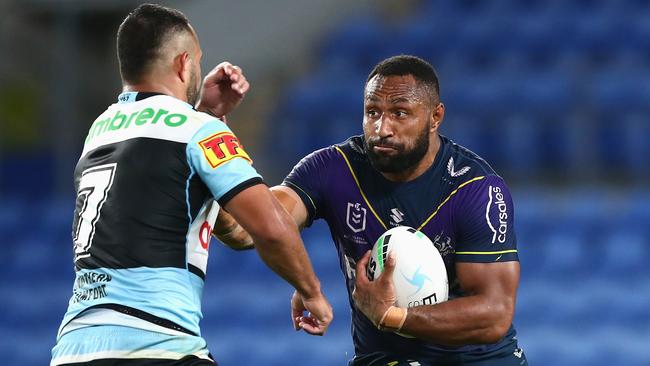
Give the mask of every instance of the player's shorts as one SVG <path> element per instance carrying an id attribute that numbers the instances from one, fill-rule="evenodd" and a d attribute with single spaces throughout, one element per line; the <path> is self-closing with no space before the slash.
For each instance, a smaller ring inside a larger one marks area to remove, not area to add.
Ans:
<path id="1" fill-rule="evenodd" d="M 217 366 L 215 362 L 210 355 L 205 340 L 201 337 L 189 335 L 172 335 L 123 326 L 102 325 L 86 327 L 70 331 L 62 336 L 52 350 L 52 360 L 49 366 L 111 366 L 115 365 L 134 366 Z"/>
<path id="2" fill-rule="evenodd" d="M 461 354 L 447 357 L 438 361 L 432 362 L 412 359 L 401 356 L 397 356 L 382 352 L 377 352 L 356 357 L 349 362 L 348 366 L 529 366 L 522 349 L 517 347 L 515 343 L 512 347 L 508 347 L 485 353 L 479 355 L 467 354 Z"/>

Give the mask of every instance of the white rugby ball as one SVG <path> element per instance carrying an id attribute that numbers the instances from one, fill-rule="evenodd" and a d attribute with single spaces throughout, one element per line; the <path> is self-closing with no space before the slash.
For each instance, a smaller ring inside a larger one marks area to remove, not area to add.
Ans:
<path id="1" fill-rule="evenodd" d="M 379 277 L 382 272 L 389 253 L 393 252 L 396 260 L 396 266 L 392 277 L 397 300 L 396 306 L 406 308 L 443 302 L 448 300 L 448 279 L 445 265 L 441 256 L 436 248 L 427 236 L 421 232 L 406 226 L 399 226 L 386 231 L 376 242 L 373 247 L 367 270 L 368 277 L 371 281 Z"/>

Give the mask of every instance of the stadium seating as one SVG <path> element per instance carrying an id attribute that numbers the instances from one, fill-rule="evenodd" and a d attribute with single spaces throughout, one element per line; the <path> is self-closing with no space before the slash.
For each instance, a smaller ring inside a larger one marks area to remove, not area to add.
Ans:
<path id="1" fill-rule="evenodd" d="M 544 177 L 558 167 L 565 167 L 569 179 L 579 179 L 584 174 L 634 168 L 636 177 L 650 177 L 648 164 L 639 164 L 650 148 L 645 118 L 650 110 L 650 82 L 648 44 L 650 25 L 643 10 L 648 8 L 647 2 L 602 0 L 586 1 L 487 1 L 469 0 L 449 2 L 429 0 L 423 2 L 412 18 L 398 24 L 382 22 L 373 14 L 354 17 L 322 40 L 311 76 L 300 79 L 286 91 L 278 112 L 292 117 L 275 119 L 274 134 L 301 126 L 306 132 L 300 144 L 288 146 L 282 157 L 295 161 L 306 153 L 344 138 L 348 131 L 361 132 L 360 90 L 371 65 L 388 56 L 403 53 L 416 54 L 432 62 L 440 74 L 442 99 L 447 105 L 447 124 L 454 124 L 452 138 L 485 155 L 502 172 L 520 172 L 525 158 L 532 156 L 529 177 Z M 485 130 L 502 131 L 507 129 L 518 131 L 524 142 L 506 146 L 495 152 Z M 513 126 L 514 121 L 528 125 L 522 129 Z M 613 143 L 622 148 L 620 152 L 611 152 Z M 550 147 L 565 147 L 548 153 L 542 153 Z M 323 112 L 315 119 L 314 110 Z"/>

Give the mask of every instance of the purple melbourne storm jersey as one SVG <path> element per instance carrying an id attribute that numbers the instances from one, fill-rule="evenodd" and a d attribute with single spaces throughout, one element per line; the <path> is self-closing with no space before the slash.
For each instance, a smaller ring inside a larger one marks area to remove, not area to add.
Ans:
<path id="1" fill-rule="evenodd" d="M 343 143 L 319 150 L 301 160 L 283 182 L 300 196 L 308 210 L 308 226 L 316 219 L 324 219 L 328 225 L 339 255 L 341 269 L 345 277 L 352 311 L 352 336 L 356 353 L 360 355 L 376 352 L 389 352 L 428 362 L 458 353 L 486 354 L 514 344 L 515 330 L 511 327 L 506 336 L 496 344 L 455 347 L 435 345 L 419 340 L 380 331 L 355 307 L 351 296 L 354 285 L 355 263 L 385 231 L 392 227 L 405 225 L 416 228 L 428 236 L 442 256 L 447 270 L 450 285 L 449 299 L 464 295 L 458 284 L 455 271 L 455 262 L 474 262 L 479 263 L 513 261 L 518 260 L 513 222 L 514 216 L 511 196 L 505 183 L 481 157 L 441 135 L 441 146 L 433 164 L 424 174 L 409 182 L 399 183 L 389 181 L 371 166 L 364 148 L 362 136 L 355 136 Z"/>

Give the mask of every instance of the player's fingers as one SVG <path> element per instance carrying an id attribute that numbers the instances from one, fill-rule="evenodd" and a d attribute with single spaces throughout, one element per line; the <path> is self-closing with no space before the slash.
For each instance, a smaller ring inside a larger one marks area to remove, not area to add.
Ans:
<path id="1" fill-rule="evenodd" d="M 229 63 L 223 67 L 227 75 L 230 77 L 237 74 L 240 69 L 237 67 Z"/>
<path id="2" fill-rule="evenodd" d="M 328 324 L 324 324 L 316 320 L 315 318 L 309 316 L 307 317 L 301 317 L 299 324 L 303 330 L 310 334 L 315 335 L 323 335 L 327 328 Z"/>
<path id="3" fill-rule="evenodd" d="M 241 68 L 235 65 L 234 64 L 231 68 L 232 72 L 231 73 L 231 80 L 234 82 L 243 78 L 244 77 L 243 72 Z"/>
<path id="4" fill-rule="evenodd" d="M 228 61 L 224 61 L 220 63 L 212 70 L 220 69 L 224 69 L 224 68 L 232 66 L 232 64 Z"/>
<path id="5" fill-rule="evenodd" d="M 386 260 L 384 264 L 384 268 L 382 274 L 379 276 L 382 278 L 391 279 L 395 268 L 396 262 L 395 254 L 391 251 L 388 255 Z"/>
<path id="6" fill-rule="evenodd" d="M 243 74 L 242 70 L 239 66 L 233 65 L 232 64 L 229 68 L 231 72 L 231 75 L 234 76 L 241 77 Z"/>
<path id="7" fill-rule="evenodd" d="M 241 78 L 238 82 L 234 83 L 231 84 L 231 89 L 237 93 L 241 95 L 243 95 L 245 92 L 244 88 L 246 81 L 247 80 L 241 80 Z"/>
<path id="8" fill-rule="evenodd" d="M 250 86 L 249 82 L 245 79 L 240 84 L 239 91 L 242 95 L 247 93 L 250 88 Z"/>
<path id="9" fill-rule="evenodd" d="M 221 63 L 217 65 L 206 74 L 207 75 L 206 77 L 212 74 L 219 72 L 219 70 L 223 69 L 224 63 L 223 61 L 222 63 Z"/>
<path id="10" fill-rule="evenodd" d="M 292 309 L 292 315 L 291 313 L 292 319 L 292 323 L 295 330 L 297 331 L 301 329 L 300 324 L 300 320 L 303 314 L 301 311 L 298 311 L 294 309 Z"/>
<path id="11" fill-rule="evenodd" d="M 299 325 L 300 319 L 303 315 L 305 309 L 301 299 L 298 296 L 296 292 L 294 292 L 291 299 L 291 312 L 292 322 L 295 330 L 297 331 L 301 329 Z"/>
<path id="12" fill-rule="evenodd" d="M 355 271 L 356 273 L 356 280 L 357 284 L 369 282 L 369 281 L 366 275 L 366 270 L 367 264 L 369 260 L 371 251 L 367 251 L 361 259 L 357 262 Z"/>
<path id="13" fill-rule="evenodd" d="M 204 79 L 204 85 L 210 86 L 218 83 L 226 78 L 226 75 L 224 70 L 222 67 L 218 67 L 214 69 L 209 73 L 208 73 Z"/>
<path id="14" fill-rule="evenodd" d="M 296 309 L 292 308 L 291 315 L 292 319 L 292 323 L 295 330 L 300 330 L 299 324 L 301 316 L 302 316 L 302 312 L 297 311 Z"/>

